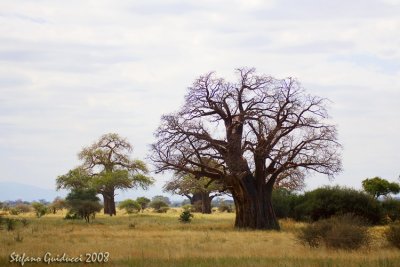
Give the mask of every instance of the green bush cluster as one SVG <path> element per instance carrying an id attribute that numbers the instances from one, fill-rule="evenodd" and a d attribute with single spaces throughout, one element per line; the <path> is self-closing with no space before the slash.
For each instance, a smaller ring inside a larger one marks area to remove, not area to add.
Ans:
<path id="1" fill-rule="evenodd" d="M 291 218 L 300 221 L 316 221 L 338 215 L 351 213 L 363 218 L 373 224 L 377 224 L 386 223 L 385 218 L 389 218 L 389 222 L 400 219 L 400 201 L 393 199 L 387 199 L 380 201 L 368 194 L 364 192 L 342 187 L 324 187 L 302 194 L 296 194 L 284 189 L 277 189 L 273 191 L 272 198 L 272 203 L 276 214 L 278 218 Z"/>

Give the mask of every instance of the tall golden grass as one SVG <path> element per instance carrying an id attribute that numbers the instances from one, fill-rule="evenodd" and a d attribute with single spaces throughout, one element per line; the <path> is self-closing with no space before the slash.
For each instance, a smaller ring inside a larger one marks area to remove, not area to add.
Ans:
<path id="1" fill-rule="evenodd" d="M 233 226 L 234 214 L 220 213 L 205 215 L 196 213 L 191 224 L 183 224 L 178 221 L 179 210 L 173 210 L 165 214 L 148 213 L 129 215 L 119 212 L 115 218 L 99 214 L 92 223 L 87 224 L 83 221 L 62 220 L 65 212 L 47 215 L 41 218 L 35 218 L 33 213 L 8 217 L 28 219 L 30 223 L 24 227 L 20 224 L 15 231 L 0 230 L 0 266 L 19 266 L 15 263 L 9 263 L 11 253 L 24 254 L 34 257 L 42 257 L 47 251 L 55 256 L 65 253 L 72 258 L 94 252 L 106 252 L 110 253 L 110 260 L 103 266 L 394 266 L 400 266 L 400 251 L 390 247 L 383 238 L 384 227 L 376 227 L 369 229 L 374 240 L 369 247 L 358 251 L 333 251 L 322 248 L 312 249 L 303 246 L 295 240 L 295 233 L 301 224 L 288 220 L 281 221 L 282 231 L 243 231 L 235 230 Z M 25 266 L 42 266 L 36 263 L 25 263 Z M 64 266 L 79 266 L 80 264 L 69 263 Z"/>

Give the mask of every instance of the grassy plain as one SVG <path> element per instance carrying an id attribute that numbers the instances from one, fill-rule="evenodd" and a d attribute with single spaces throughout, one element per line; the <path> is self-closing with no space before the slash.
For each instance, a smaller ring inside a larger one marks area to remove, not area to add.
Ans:
<path id="1" fill-rule="evenodd" d="M 48 251 L 54 256 L 65 253 L 70 257 L 78 257 L 82 254 L 82 259 L 86 260 L 85 253 L 100 252 L 106 252 L 110 254 L 109 261 L 100 265 L 105 266 L 230 266 L 269 266 L 280 267 L 287 266 L 304 267 L 369 266 L 396 267 L 400 266 L 400 251 L 388 246 L 383 237 L 384 227 L 375 227 L 370 230 L 374 238 L 369 247 L 355 252 L 326 250 L 325 248 L 312 249 L 301 245 L 295 240 L 294 233 L 302 225 L 291 221 L 281 221 L 282 231 L 241 231 L 233 229 L 234 214 L 220 213 L 206 215 L 196 214 L 191 224 L 183 224 L 178 221 L 179 211 L 173 210 L 165 214 L 149 213 L 128 215 L 120 213 L 115 217 L 100 215 L 90 224 L 80 221 L 62 220 L 65 213 L 51 214 L 38 219 L 32 214 L 27 214 L 7 217 L 26 218 L 31 222 L 25 227 L 19 225 L 15 231 L 0 230 L 0 266 L 21 266 L 21 264 L 10 263 L 10 253 L 24 254 L 31 257 L 42 257 Z M 63 264 L 51 264 L 61 266 L 88 266 L 88 264 L 73 263 Z M 49 266 L 43 263 L 27 263 L 23 266 Z"/>

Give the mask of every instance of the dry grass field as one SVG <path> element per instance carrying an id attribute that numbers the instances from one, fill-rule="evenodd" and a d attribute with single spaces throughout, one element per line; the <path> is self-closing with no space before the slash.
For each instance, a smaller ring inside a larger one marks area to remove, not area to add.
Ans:
<path id="1" fill-rule="evenodd" d="M 388 246 L 382 237 L 384 227 L 375 227 L 370 230 L 374 238 L 369 247 L 354 252 L 327 250 L 323 248 L 313 249 L 303 246 L 296 241 L 294 233 L 302 225 L 289 221 L 281 221 L 282 231 L 238 231 L 233 228 L 234 214 L 220 213 L 208 215 L 196 214 L 191 224 L 183 224 L 178 221 L 179 210 L 172 210 L 165 214 L 149 213 L 128 215 L 120 213 L 115 217 L 110 217 L 99 214 L 90 225 L 80 221 L 62 220 L 65 214 L 47 215 L 38 219 L 32 214 L 27 214 L 7 217 L 26 218 L 30 222 L 25 227 L 20 223 L 14 231 L 0 230 L 0 266 L 21 266 L 21 263 L 10 263 L 10 255 L 13 253 L 30 257 L 41 257 L 42 263 L 25 262 L 24 266 L 48 266 L 43 260 L 44 253 L 50 252 L 53 257 L 65 253 L 69 257 L 81 257 L 85 261 L 87 253 L 109 253 L 108 261 L 101 266 L 240 266 L 270 266 L 279 267 L 284 266 L 309 267 L 324 266 L 328 267 L 341 266 L 356 267 L 363 266 L 400 267 L 400 251 Z M 57 266 L 77 266 L 100 265 L 96 263 L 87 264 L 79 263 L 58 264 L 52 263 Z"/>

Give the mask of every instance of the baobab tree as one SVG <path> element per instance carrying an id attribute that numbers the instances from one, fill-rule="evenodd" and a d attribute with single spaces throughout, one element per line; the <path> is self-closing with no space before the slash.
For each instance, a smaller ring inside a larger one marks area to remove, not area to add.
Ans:
<path id="1" fill-rule="evenodd" d="M 57 178 L 57 189 L 63 188 L 70 189 L 93 188 L 98 193 L 103 196 L 104 206 L 104 214 L 116 215 L 115 200 L 114 200 L 116 189 L 126 189 L 138 187 L 145 189 L 153 183 L 153 179 L 147 175 L 148 171 L 146 164 L 140 160 L 132 160 L 129 155 L 132 151 L 132 146 L 126 139 L 121 137 L 115 133 L 110 133 L 104 135 L 90 146 L 86 147 L 78 154 L 79 159 L 83 161 L 82 165 Z"/>
<path id="2" fill-rule="evenodd" d="M 152 159 L 158 172 L 170 170 L 183 173 L 190 173 L 198 177 L 208 177 L 222 182 L 231 193 L 235 203 L 236 213 L 235 226 L 239 228 L 266 229 L 280 229 L 271 202 L 271 197 L 274 186 L 277 181 L 283 182 L 296 174 L 303 173 L 297 177 L 302 179 L 310 172 L 314 171 L 332 177 L 341 170 L 340 145 L 337 140 L 337 131 L 335 126 L 330 123 L 324 99 L 307 94 L 294 78 L 278 79 L 269 76 L 256 74 L 255 69 L 237 69 L 238 78 L 237 82 L 228 82 L 211 72 L 198 78 L 189 89 L 183 106 L 178 112 L 162 116 L 161 124 L 155 133 L 156 142 L 152 144 Z M 207 164 L 210 160 L 216 162 L 215 167 Z"/>
<path id="3" fill-rule="evenodd" d="M 211 203 L 212 199 L 218 196 L 221 196 L 226 189 L 220 182 L 210 178 L 206 177 L 201 177 L 197 178 L 193 175 L 189 173 L 190 174 L 178 174 L 173 177 L 165 184 L 163 188 L 165 192 L 169 192 L 175 194 L 185 196 L 189 199 L 191 204 L 195 206 L 196 210 L 206 214 L 211 214 Z M 198 209 L 198 204 L 200 204 Z"/>

